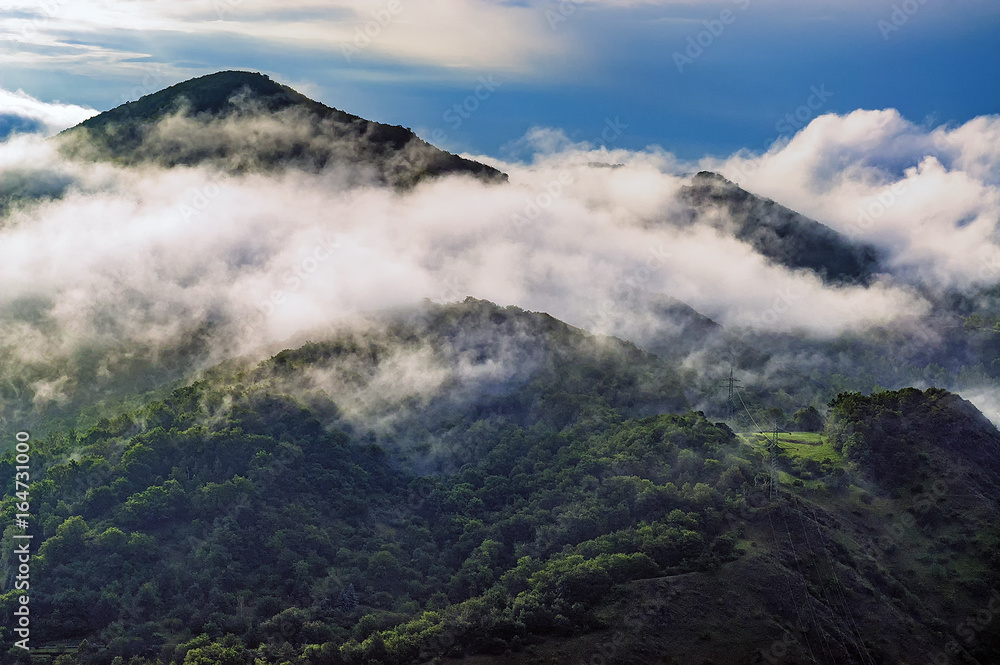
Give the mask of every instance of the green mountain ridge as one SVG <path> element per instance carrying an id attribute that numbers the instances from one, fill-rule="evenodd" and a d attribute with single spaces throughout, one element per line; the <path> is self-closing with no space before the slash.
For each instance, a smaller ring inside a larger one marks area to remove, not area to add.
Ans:
<path id="1" fill-rule="evenodd" d="M 736 238 L 749 244 L 762 255 L 780 264 L 793 269 L 809 268 L 832 284 L 869 284 L 877 271 L 880 252 L 873 246 L 857 242 L 814 220 L 808 218 L 768 199 L 764 199 L 744 190 L 719 174 L 703 171 L 693 176 L 691 184 L 681 190 L 681 199 L 691 206 L 690 214 L 692 224 L 696 218 L 704 218 L 705 213 L 717 208 L 727 212 L 725 226 L 731 225 Z"/>
<path id="2" fill-rule="evenodd" d="M 363 176 L 397 186 L 410 186 L 425 178 L 448 174 L 466 174 L 491 182 L 506 181 L 507 176 L 494 168 L 436 149 L 406 128 L 369 121 L 315 101 L 257 72 L 225 71 L 185 81 L 93 117 L 59 135 L 65 153 L 80 158 L 109 160 L 128 165 L 150 162 L 166 166 L 213 164 L 232 171 L 271 170 L 292 166 L 317 172 L 331 166 L 368 169 Z"/>
<path id="3" fill-rule="evenodd" d="M 82 432 L 66 431 L 32 443 L 32 528 L 38 535 L 32 566 L 33 640 L 39 646 L 87 643 L 58 656 L 57 665 L 230 664 L 574 663 L 598 657 L 614 663 L 927 662 L 954 641 L 958 662 L 990 664 L 1000 653 L 996 630 L 976 619 L 1000 585 L 1000 432 L 958 396 L 936 390 L 841 395 L 829 405 L 827 433 L 778 437 L 741 435 L 688 409 L 677 368 L 618 339 L 593 337 L 545 315 L 472 300 L 389 316 L 375 327 L 348 331 L 280 353 L 256 366 L 231 365 L 149 404 Z M 401 384 L 421 375 L 400 374 L 401 359 L 454 368 L 431 393 L 391 392 L 380 371 Z M 10 492 L 0 508 L 10 524 L 17 503 Z M 2 611 L 13 611 L 17 590 L 0 595 Z M 0 462 L 1 477 L 14 478 L 10 452 Z M 0 563 L 9 581 L 15 563 L 6 554 Z M 387 426 L 370 426 L 401 410 Z M 27 662 L 15 648 L 10 662 Z M 469 368 L 491 369 L 486 379 Z"/>

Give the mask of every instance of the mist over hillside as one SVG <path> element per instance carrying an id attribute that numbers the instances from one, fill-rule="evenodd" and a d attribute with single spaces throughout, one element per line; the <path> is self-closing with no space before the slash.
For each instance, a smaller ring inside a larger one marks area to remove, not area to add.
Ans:
<path id="1" fill-rule="evenodd" d="M 503 181 L 505 176 L 493 168 L 434 148 L 414 135 L 410 129 L 371 122 L 314 101 L 260 74 L 228 71 L 184 82 L 95 116 L 62 133 L 62 151 L 77 158 L 112 161 L 123 165 L 156 164 L 164 167 L 206 165 L 228 172 L 267 172 L 289 168 L 318 173 L 330 165 L 348 184 L 381 183 L 407 187 L 428 176 L 462 172 L 489 181 Z"/>
<path id="2" fill-rule="evenodd" d="M 597 652 L 611 662 L 897 662 L 956 643 L 964 663 L 993 663 L 1000 650 L 993 629 L 952 622 L 988 607 L 997 587 L 1000 495 L 1000 152 L 992 150 L 1000 119 L 985 116 L 958 127 L 919 127 L 892 110 L 822 115 L 766 152 L 686 162 L 657 147 L 634 151 L 574 142 L 557 130 L 534 128 L 520 141 L 523 162 L 446 153 L 402 127 L 373 122 L 324 105 L 257 73 L 221 72 L 150 94 L 44 139 L 29 122 L 0 143 L 0 429 L 11 479 L 14 433 L 32 431 L 39 549 L 39 641 L 74 645 L 56 665 L 260 663 L 305 665 L 448 662 L 576 662 Z"/>
<path id="3" fill-rule="evenodd" d="M 387 307 L 460 300 L 468 295 L 543 311 L 588 330 L 610 333 L 701 367 L 708 357 L 724 371 L 735 359 L 733 339 L 778 334 L 768 372 L 808 373 L 817 364 L 849 377 L 843 388 L 942 384 L 989 397 L 996 356 L 991 334 L 963 324 L 971 314 L 988 321 L 997 312 L 989 287 L 997 277 L 989 221 L 999 206 L 986 156 L 963 156 L 981 122 L 953 130 L 937 129 L 921 144 L 917 130 L 894 116 L 859 112 L 849 117 L 824 116 L 814 122 L 836 137 L 837 124 L 877 123 L 887 147 L 905 133 L 914 166 L 892 172 L 864 164 L 878 158 L 874 143 L 840 174 L 842 198 L 822 208 L 805 204 L 827 227 L 738 189 L 706 197 L 703 177 L 679 175 L 685 168 L 664 152 L 632 153 L 574 144 L 541 129 L 524 139 L 538 150 L 530 163 L 495 164 L 512 178 L 505 186 L 460 176 L 432 179 L 404 190 L 383 187 L 385 166 L 410 153 L 391 142 L 356 153 L 359 138 L 329 137 L 310 123 L 287 122 L 282 115 L 315 106 L 263 77 L 249 79 L 267 89 L 257 94 L 241 78 L 218 77 L 219 89 L 186 111 L 182 97 L 168 90 L 94 119 L 54 140 L 15 137 L 2 146 L 3 266 L 3 400 L 25 414 L 93 401 L 131 375 L 128 391 L 151 389 L 166 379 L 256 349 L 271 349 L 294 336 Z M 929 183 L 941 178 L 946 156 L 952 161 L 946 180 L 967 182 L 965 197 L 943 193 L 935 202 L 935 224 L 951 217 L 956 241 L 927 244 L 927 222 L 906 223 L 915 204 L 902 193 L 874 224 L 855 228 L 854 211 L 877 210 L 884 192 L 903 191 L 923 201 Z M 750 181 L 770 193 L 763 175 L 795 158 L 822 164 L 823 153 L 799 156 L 813 125 L 785 146 L 763 156 Z M 844 367 L 838 345 L 859 343 L 892 356 L 890 372 Z M 723 326 L 730 341 L 718 342 L 717 331 L 689 334 L 690 315 L 656 304 L 661 298 L 675 298 Z M 121 125 L 142 140 L 107 143 Z M 370 169 L 329 157 L 346 152 L 372 164 Z M 110 144 L 118 153 L 96 163 L 82 158 L 103 155 Z M 342 142 L 333 153 L 309 141 Z M 103 132 L 87 154 L 89 131 Z M 720 170 L 744 168 L 736 156 Z M 886 336 L 906 341 L 879 346 Z M 609 172 L 596 163 L 623 164 Z M 789 344 L 810 350 L 788 354 Z"/>

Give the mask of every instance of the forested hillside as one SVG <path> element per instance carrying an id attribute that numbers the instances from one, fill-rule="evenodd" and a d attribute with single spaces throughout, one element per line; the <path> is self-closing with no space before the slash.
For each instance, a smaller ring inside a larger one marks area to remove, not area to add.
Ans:
<path id="1" fill-rule="evenodd" d="M 362 180 L 407 186 L 431 176 L 460 172 L 491 181 L 503 182 L 507 176 L 493 168 L 438 149 L 415 136 L 408 128 L 376 123 L 321 104 L 261 74 L 239 71 L 225 71 L 186 81 L 99 114 L 62 134 L 62 149 L 73 157 L 109 161 L 129 165 L 154 164 L 173 166 L 211 163 L 231 172 L 294 169 L 320 171 L 328 167 L 344 168 Z"/>
<path id="2" fill-rule="evenodd" d="M 572 662 L 598 653 L 612 662 L 742 662 L 776 648 L 797 663 L 809 653 L 827 653 L 827 663 L 899 662 L 904 636 L 925 652 L 956 635 L 942 616 L 975 615 L 997 584 L 999 434 L 970 406 L 942 391 L 842 395 L 830 405 L 828 433 L 774 440 L 742 435 L 687 408 L 676 392 L 677 377 L 660 360 L 615 340 L 594 338 L 547 317 L 470 300 L 362 334 L 356 331 L 279 354 L 256 367 L 229 367 L 157 401 L 83 431 L 66 431 L 34 443 L 32 501 L 40 540 L 32 571 L 35 638 L 60 665 L 122 663 L 404 664 L 479 654 L 489 662 Z M 378 372 L 419 351 L 436 367 L 465 367 L 428 393 L 388 392 Z M 986 663 L 1000 651 L 992 633 L 977 631 L 974 643 L 960 643 L 968 662 Z M 0 598 L 4 611 L 14 610 L 17 590 Z M 13 498 L 4 504 L 3 519 L 10 523 L 16 510 Z M 6 457 L 0 472 L 13 479 L 13 458 Z M 474 365 L 493 368 L 486 379 L 469 370 Z"/>

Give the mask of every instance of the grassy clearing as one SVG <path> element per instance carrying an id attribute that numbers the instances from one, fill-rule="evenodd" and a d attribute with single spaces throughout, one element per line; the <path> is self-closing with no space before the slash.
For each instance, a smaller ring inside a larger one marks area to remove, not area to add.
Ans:
<path id="1" fill-rule="evenodd" d="M 818 432 L 793 432 L 791 433 L 779 433 L 779 442 L 784 442 L 796 444 L 821 445 L 825 440 L 823 434 Z"/>
<path id="2" fill-rule="evenodd" d="M 798 432 L 778 435 L 778 444 L 781 449 L 794 458 L 807 460 L 811 459 L 821 463 L 828 460 L 833 463 L 839 465 L 843 462 L 841 455 L 833 447 L 820 433 Z"/>
<path id="3" fill-rule="evenodd" d="M 835 464 L 842 464 L 842 457 L 824 437 L 821 433 L 802 432 L 778 433 L 778 446 L 786 453 L 796 459 L 806 460 L 811 459 L 821 463 L 827 460 Z M 754 434 L 756 435 L 741 435 L 742 439 L 756 450 L 763 451 L 770 440 L 772 435 Z"/>

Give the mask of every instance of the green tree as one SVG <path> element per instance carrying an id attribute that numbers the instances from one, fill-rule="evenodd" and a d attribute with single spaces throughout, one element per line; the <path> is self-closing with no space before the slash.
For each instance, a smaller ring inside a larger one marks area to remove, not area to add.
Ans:
<path id="1" fill-rule="evenodd" d="M 825 426 L 825 422 L 822 416 L 815 407 L 811 406 L 796 411 L 792 420 L 793 427 L 798 431 L 811 432 L 822 432 Z"/>

